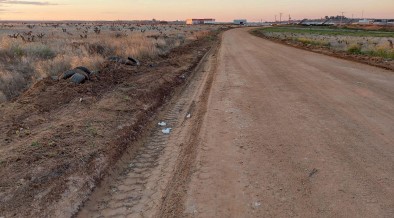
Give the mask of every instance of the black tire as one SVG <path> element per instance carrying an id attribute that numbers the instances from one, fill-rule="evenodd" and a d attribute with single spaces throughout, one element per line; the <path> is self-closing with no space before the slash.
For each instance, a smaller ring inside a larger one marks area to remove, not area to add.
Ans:
<path id="1" fill-rule="evenodd" d="M 122 62 L 122 64 L 127 65 L 135 66 L 133 65 L 135 65 L 134 62 L 133 62 L 129 60 L 124 59 Z"/>
<path id="2" fill-rule="evenodd" d="M 122 58 L 120 58 L 116 56 L 110 56 L 112 57 L 108 57 L 107 60 L 113 62 L 117 62 Z"/>
<path id="3" fill-rule="evenodd" d="M 128 57 L 128 61 L 129 59 L 133 64 L 134 65 L 139 66 L 140 64 L 140 62 L 136 59 L 132 57 Z"/>
<path id="4" fill-rule="evenodd" d="M 60 79 L 61 78 L 62 79 L 67 79 L 73 76 L 76 72 L 73 70 L 69 70 L 65 72 L 61 75 Z"/>
<path id="5" fill-rule="evenodd" d="M 81 66 L 77 67 L 74 69 L 79 69 L 83 71 L 89 75 L 91 74 L 91 71 L 85 67 Z"/>
<path id="6" fill-rule="evenodd" d="M 75 72 L 85 76 L 85 77 L 88 81 L 90 79 L 90 75 L 84 71 L 80 69 L 76 69 L 78 68 L 74 69 Z"/>
<path id="7" fill-rule="evenodd" d="M 71 81 L 76 84 L 80 84 L 84 82 L 86 80 L 86 76 L 82 74 L 78 73 L 76 73 L 71 77 Z"/>

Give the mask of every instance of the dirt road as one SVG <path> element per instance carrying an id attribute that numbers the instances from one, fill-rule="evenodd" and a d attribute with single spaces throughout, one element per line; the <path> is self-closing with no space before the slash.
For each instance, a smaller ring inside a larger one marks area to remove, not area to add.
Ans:
<path id="1" fill-rule="evenodd" d="M 394 217 L 394 84 L 394 73 L 386 70 L 322 55 L 278 44 L 250 35 L 247 29 L 234 29 L 224 33 L 219 49 L 213 48 L 205 56 L 197 67 L 188 85 L 163 110 L 159 116 L 172 130 L 168 136 L 160 132 L 164 127 L 157 126 L 148 137 L 140 142 L 139 150 L 123 157 L 114 171 L 96 190 L 77 217 L 329 217 Z"/>
<path id="2" fill-rule="evenodd" d="M 385 70 L 289 47 L 275 43 L 250 35 L 245 28 L 225 32 L 218 59 L 218 67 L 211 92 L 197 150 L 196 170 L 190 180 L 182 216 L 199 217 L 394 217 L 394 73 Z"/>

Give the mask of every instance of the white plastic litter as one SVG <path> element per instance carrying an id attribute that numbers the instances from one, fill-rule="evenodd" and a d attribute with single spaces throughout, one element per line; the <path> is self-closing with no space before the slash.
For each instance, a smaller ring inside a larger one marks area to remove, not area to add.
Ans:
<path id="1" fill-rule="evenodd" d="M 191 113 L 187 114 L 186 118 L 191 118 L 191 114 L 189 114 Z"/>
<path id="2" fill-rule="evenodd" d="M 161 122 L 157 124 L 160 126 L 166 126 L 167 125 L 166 122 Z"/>
<path id="3" fill-rule="evenodd" d="M 163 129 L 162 132 L 164 134 L 170 134 L 170 133 L 172 129 L 173 128 L 165 128 L 167 129 Z"/>
<path id="4" fill-rule="evenodd" d="M 253 205 L 254 208 L 259 208 L 261 205 L 261 203 L 259 202 L 254 202 Z"/>

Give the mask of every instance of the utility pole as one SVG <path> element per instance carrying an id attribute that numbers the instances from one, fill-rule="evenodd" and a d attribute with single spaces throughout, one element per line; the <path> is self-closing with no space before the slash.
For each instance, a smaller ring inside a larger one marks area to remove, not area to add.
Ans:
<path id="1" fill-rule="evenodd" d="M 280 13 L 280 23 L 281 25 L 282 14 L 284 13 Z"/>
<path id="2" fill-rule="evenodd" d="M 288 24 L 292 23 L 291 22 L 291 15 L 289 13 L 289 20 Z"/>
<path id="3" fill-rule="evenodd" d="M 364 9 L 362 12 L 362 19 L 364 19 Z"/>
<path id="4" fill-rule="evenodd" d="M 342 14 L 340 22 L 340 26 L 342 26 L 342 22 L 344 17 L 344 13 L 346 12 L 339 12 Z"/>
<path id="5" fill-rule="evenodd" d="M 277 15 L 275 15 L 275 23 L 277 23 Z"/>

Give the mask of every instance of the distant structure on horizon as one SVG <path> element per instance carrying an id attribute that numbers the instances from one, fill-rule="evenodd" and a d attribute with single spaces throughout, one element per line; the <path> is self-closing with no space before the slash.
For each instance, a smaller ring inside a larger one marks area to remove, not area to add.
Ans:
<path id="1" fill-rule="evenodd" d="M 187 25 L 192 25 L 207 24 L 215 24 L 216 22 L 216 20 L 211 18 L 206 18 L 202 19 L 187 19 L 186 22 Z"/>
<path id="2" fill-rule="evenodd" d="M 312 26 L 316 26 L 325 25 L 329 26 L 350 25 L 371 25 L 369 24 L 376 25 L 382 25 L 380 26 L 389 25 L 394 25 L 394 19 L 366 19 L 352 18 L 348 18 L 344 16 L 332 16 L 330 17 L 326 16 L 325 18 L 317 19 L 306 19 L 302 20 L 299 24 L 301 25 Z"/>
<path id="3" fill-rule="evenodd" d="M 236 19 L 236 21 L 235 19 L 233 23 L 237 25 L 246 25 L 247 24 L 247 20 L 245 19 Z"/>

